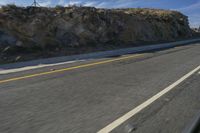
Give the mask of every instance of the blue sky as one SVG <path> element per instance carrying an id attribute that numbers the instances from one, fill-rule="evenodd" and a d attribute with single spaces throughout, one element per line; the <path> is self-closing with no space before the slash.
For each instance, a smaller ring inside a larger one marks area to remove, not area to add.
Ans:
<path id="1" fill-rule="evenodd" d="M 198 27 L 200 24 L 200 0 L 38 0 L 39 4 L 43 6 L 49 6 L 62 5 L 66 6 L 70 3 L 71 4 L 81 4 L 87 6 L 93 6 L 101 8 L 118 8 L 135 7 L 139 7 L 156 8 L 169 9 L 176 10 L 180 11 L 189 17 L 191 27 Z M 2 5 L 10 3 L 14 3 L 17 5 L 25 6 L 30 5 L 34 1 L 32 0 L 0 0 L 0 5 Z"/>

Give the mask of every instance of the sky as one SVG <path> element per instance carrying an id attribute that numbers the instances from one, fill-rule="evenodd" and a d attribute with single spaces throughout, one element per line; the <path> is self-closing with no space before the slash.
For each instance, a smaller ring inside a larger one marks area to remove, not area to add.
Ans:
<path id="1" fill-rule="evenodd" d="M 199 27 L 200 25 L 200 0 L 37 0 L 40 5 L 43 6 L 52 6 L 61 5 L 66 6 L 70 4 L 74 4 L 88 6 L 93 6 L 99 8 L 129 8 L 133 7 L 148 8 L 156 8 L 165 9 L 176 10 L 181 12 L 189 17 L 190 26 L 193 27 Z M 9 4 L 9 3 L 18 5 L 23 6 L 27 6 L 32 4 L 33 2 L 33 0 L 0 0 L 0 5 L 2 5 Z"/>

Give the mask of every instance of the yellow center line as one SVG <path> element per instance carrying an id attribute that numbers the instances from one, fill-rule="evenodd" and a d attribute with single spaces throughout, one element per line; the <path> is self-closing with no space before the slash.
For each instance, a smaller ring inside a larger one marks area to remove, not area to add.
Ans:
<path id="1" fill-rule="evenodd" d="M 25 79 L 36 77 L 50 74 L 61 72 L 72 70 L 82 68 L 93 66 L 104 64 L 105 64 L 117 61 L 124 60 L 137 57 L 142 56 L 144 55 L 142 54 L 135 54 L 137 55 L 132 55 L 118 58 L 114 59 L 111 59 L 103 61 L 92 63 L 82 65 L 76 66 L 71 67 L 57 70 L 53 71 L 42 72 L 40 73 L 32 74 L 24 76 L 17 77 L 13 78 L 6 79 L 4 80 L 0 80 L 0 84 L 9 82 L 14 81 Z"/>

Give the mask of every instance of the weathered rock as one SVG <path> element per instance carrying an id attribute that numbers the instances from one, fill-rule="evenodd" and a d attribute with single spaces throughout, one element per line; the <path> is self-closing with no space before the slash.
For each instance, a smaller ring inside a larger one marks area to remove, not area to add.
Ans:
<path id="1" fill-rule="evenodd" d="M 7 45 L 11 46 L 10 45 L 12 46 L 16 44 L 17 40 L 16 38 L 11 35 L 8 34 L 3 31 L 0 30 L 0 46 L 9 46 Z"/>
<path id="2" fill-rule="evenodd" d="M 114 45 L 118 43 L 127 44 L 134 44 L 135 42 L 170 41 L 179 38 L 186 38 L 192 36 L 192 32 L 188 24 L 188 18 L 184 15 L 176 11 L 152 9 L 139 9 L 141 8 L 133 9 L 98 9 L 91 7 L 58 7 L 54 8 L 36 7 L 27 7 L 5 6 L 0 9 L 0 48 L 4 45 L 12 47 L 14 44 L 18 47 L 23 47 L 25 52 L 28 49 L 35 47 L 45 50 L 51 50 L 73 47 L 95 45 L 111 43 Z"/>

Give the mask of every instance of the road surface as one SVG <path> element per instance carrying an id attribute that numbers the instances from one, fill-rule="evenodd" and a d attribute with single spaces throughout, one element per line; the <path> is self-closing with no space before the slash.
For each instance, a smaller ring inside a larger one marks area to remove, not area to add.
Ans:
<path id="1" fill-rule="evenodd" d="M 115 57 L 91 60 L 37 69 L 0 75 L 0 133 L 93 133 L 97 132 L 102 133 L 106 132 L 121 133 L 126 133 L 130 132 L 137 133 L 179 133 L 190 123 L 192 119 L 200 110 L 200 47 L 200 43 L 195 43 L 190 45 L 173 48 L 165 50 L 138 54 L 132 54 Z"/>

